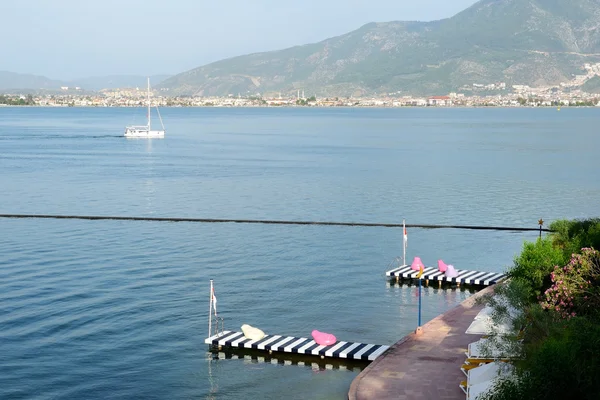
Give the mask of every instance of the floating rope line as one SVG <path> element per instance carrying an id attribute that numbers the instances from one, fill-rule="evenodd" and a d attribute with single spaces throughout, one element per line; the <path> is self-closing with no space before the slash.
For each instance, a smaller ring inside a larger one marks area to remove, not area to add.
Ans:
<path id="1" fill-rule="evenodd" d="M 272 224 L 287 225 L 306 225 L 339 226 L 375 227 L 398 228 L 402 228 L 403 224 L 399 223 L 379 223 L 345 222 L 309 221 L 264 220 L 240 219 L 220 219 L 198 218 L 155 217 L 102 216 L 72 215 L 22 214 L 0 214 L 0 218 L 31 219 L 67 219 L 90 220 L 110 220 L 133 221 L 168 222 L 220 223 Z M 511 231 L 523 231 L 552 232 L 552 230 L 538 227 L 533 228 L 491 226 L 451 225 L 425 224 L 405 224 L 406 228 L 443 229 L 459 229 L 482 230 Z"/>

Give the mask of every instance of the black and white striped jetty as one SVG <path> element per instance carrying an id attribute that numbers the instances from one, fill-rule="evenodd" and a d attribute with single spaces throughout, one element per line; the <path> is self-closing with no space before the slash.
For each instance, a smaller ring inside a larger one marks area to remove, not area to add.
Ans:
<path id="1" fill-rule="evenodd" d="M 422 276 L 421 277 L 423 280 L 442 281 L 453 283 L 469 284 L 474 285 L 488 286 L 498 282 L 506 277 L 504 273 L 473 271 L 471 270 L 456 270 L 458 274 L 455 278 L 447 278 L 444 273 L 433 267 L 426 267 Z M 416 275 L 420 272 L 411 269 L 410 265 L 404 265 L 388 271 L 387 271 L 385 276 L 406 279 L 416 279 Z"/>
<path id="2" fill-rule="evenodd" d="M 279 355 L 271 355 L 267 354 L 259 355 L 241 354 L 219 351 L 213 352 L 213 359 L 218 359 L 227 360 L 225 359 L 242 360 L 248 364 L 277 364 L 287 366 L 309 367 L 313 370 L 344 370 L 357 372 L 361 372 L 365 367 L 358 364 L 349 364 L 348 360 L 332 359 L 323 360 L 312 357 L 312 361 L 293 359 L 294 355 L 287 353 L 275 353 Z M 351 361 L 354 363 L 362 363 L 358 361 Z M 245 350 L 236 350 L 240 352 Z M 305 357 L 300 355 L 299 357 Z"/>
<path id="3" fill-rule="evenodd" d="M 339 341 L 333 345 L 327 346 L 318 345 L 313 339 L 288 336 L 274 335 L 267 335 L 263 338 L 259 340 L 252 340 L 245 338 L 243 332 L 223 331 L 222 333 L 208 337 L 204 343 L 216 346 L 221 346 L 269 351 L 335 358 L 341 358 L 365 361 L 372 361 L 385 352 L 390 346 Z"/>

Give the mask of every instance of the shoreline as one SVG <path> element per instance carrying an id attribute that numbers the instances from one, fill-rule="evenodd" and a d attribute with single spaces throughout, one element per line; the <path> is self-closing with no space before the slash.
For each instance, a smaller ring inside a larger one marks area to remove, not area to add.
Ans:
<path id="1" fill-rule="evenodd" d="M 571 106 L 520 106 L 488 105 L 490 106 L 478 105 L 470 106 L 466 105 L 446 106 L 372 106 L 366 105 L 344 106 L 301 106 L 291 105 L 287 106 L 251 105 L 244 105 L 240 106 L 230 105 L 224 106 L 200 105 L 158 106 L 162 109 L 167 108 L 214 108 L 218 109 L 229 108 L 252 109 L 256 108 L 297 109 L 351 109 L 355 108 L 364 109 L 455 109 L 557 109 L 594 108 L 600 108 L 600 103 L 595 106 L 584 105 L 578 106 L 575 105 Z M 114 106 L 66 105 L 12 105 L 0 104 L 0 108 L 48 108 L 52 109 L 73 108 L 144 108 L 147 107 L 142 105 L 130 106 L 124 106 L 120 105 Z"/>

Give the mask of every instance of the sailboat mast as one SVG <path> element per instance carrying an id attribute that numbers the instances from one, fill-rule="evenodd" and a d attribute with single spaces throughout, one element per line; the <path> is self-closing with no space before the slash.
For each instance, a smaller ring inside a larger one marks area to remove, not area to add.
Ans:
<path id="1" fill-rule="evenodd" d="M 152 130 L 151 129 L 151 117 L 150 113 L 151 109 L 150 102 L 150 87 L 149 76 L 147 79 L 147 111 L 148 127 L 148 131 Z"/>

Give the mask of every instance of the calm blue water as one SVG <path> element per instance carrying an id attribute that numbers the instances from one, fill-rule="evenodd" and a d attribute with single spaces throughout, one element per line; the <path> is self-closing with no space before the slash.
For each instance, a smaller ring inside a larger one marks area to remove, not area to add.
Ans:
<path id="1" fill-rule="evenodd" d="M 120 136 L 126 124 L 143 121 L 143 111 L 130 109 L 90 109 L 0 108 L 0 213 L 25 213 L 386 222 L 483 225 L 536 227 L 537 220 L 598 216 L 600 125 L 600 109 L 402 109 L 163 109 L 168 138 L 161 140 L 126 140 Z M 219 311 L 228 330 L 247 323 L 274 334 L 308 336 L 313 328 L 333 333 L 341 340 L 392 344 L 415 328 L 417 321 L 417 287 L 390 285 L 382 275 L 391 260 L 402 253 L 400 229 L 380 228 L 16 219 L 0 219 L 0 399 L 110 398 L 315 399 L 345 398 L 350 384 L 360 368 L 343 369 L 212 358 L 206 347 L 209 279 L 214 279 Z M 418 255 L 430 266 L 439 258 L 460 268 L 500 271 L 509 265 L 525 240 L 535 240 L 536 233 L 409 229 L 408 259 Z M 428 320 L 470 296 L 470 291 L 424 289 L 423 320 Z"/>

